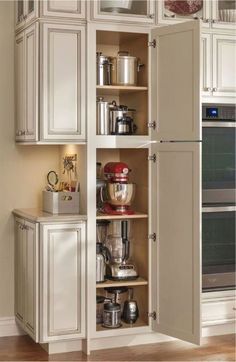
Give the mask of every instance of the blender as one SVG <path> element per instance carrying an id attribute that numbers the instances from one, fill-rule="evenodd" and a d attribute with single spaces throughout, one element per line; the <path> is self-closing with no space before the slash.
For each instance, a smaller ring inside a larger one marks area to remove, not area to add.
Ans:
<path id="1" fill-rule="evenodd" d="M 111 257 L 109 250 L 105 245 L 107 234 L 108 226 L 110 222 L 105 220 L 100 220 L 102 221 L 97 221 L 96 229 L 97 233 L 96 254 L 96 283 L 101 283 L 105 281 L 105 278 L 106 264 L 110 261 Z"/>
<path id="2" fill-rule="evenodd" d="M 110 253 L 110 260 L 106 266 L 106 278 L 113 280 L 133 280 L 138 278 L 138 274 L 137 269 L 134 263 L 130 259 L 130 242 L 128 236 L 128 220 L 123 220 L 121 221 L 113 221 L 112 224 L 113 233 L 108 236 L 106 241 L 106 245 Z"/>

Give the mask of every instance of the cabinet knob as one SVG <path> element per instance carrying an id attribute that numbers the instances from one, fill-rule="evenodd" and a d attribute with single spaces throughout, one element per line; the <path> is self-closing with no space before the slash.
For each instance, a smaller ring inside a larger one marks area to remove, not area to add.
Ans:
<path id="1" fill-rule="evenodd" d="M 213 88 L 209 87 L 204 87 L 204 91 L 208 92 L 212 92 L 213 90 Z"/>
<path id="2" fill-rule="evenodd" d="M 205 18 L 202 18 L 203 23 L 209 23 L 210 22 L 209 19 Z"/>
<path id="3" fill-rule="evenodd" d="M 169 18 L 175 18 L 176 16 L 177 15 L 173 14 L 168 15 L 165 13 L 164 12 L 164 17 Z"/>
<path id="4" fill-rule="evenodd" d="M 154 19 L 154 14 L 153 13 L 151 14 L 147 14 L 147 18 Z"/>
<path id="5" fill-rule="evenodd" d="M 212 90 L 214 91 L 212 92 L 217 92 L 218 90 L 217 86 L 216 88 L 215 86 Z"/>

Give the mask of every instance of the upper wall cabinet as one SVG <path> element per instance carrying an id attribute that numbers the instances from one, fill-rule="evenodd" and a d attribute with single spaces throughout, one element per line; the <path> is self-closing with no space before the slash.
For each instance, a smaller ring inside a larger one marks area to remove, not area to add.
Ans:
<path id="1" fill-rule="evenodd" d="M 31 142 L 61 142 L 65 143 L 73 141 L 78 142 L 85 141 L 85 51 L 85 26 L 81 25 L 69 25 L 41 23 L 36 22 L 17 35 L 15 44 L 16 52 L 15 80 L 16 84 L 16 141 Z"/>
<path id="2" fill-rule="evenodd" d="M 202 97 L 211 97 L 206 101 L 211 101 L 234 102 L 236 94 L 236 76 L 235 78 L 236 70 L 236 42 L 234 34 L 222 34 L 202 33 L 202 67 L 201 65 L 202 72 L 201 78 L 202 80 Z"/>
<path id="3" fill-rule="evenodd" d="M 39 16 L 39 2 L 34 0 L 17 0 L 15 3 L 15 20 L 16 28 L 17 30 L 27 25 L 34 19 Z"/>
<path id="4" fill-rule="evenodd" d="M 106 21 L 114 21 L 130 23 L 141 23 L 149 25 L 155 22 L 155 0 L 98 0 L 92 2 L 91 11 L 91 17 L 94 19 Z"/>
<path id="5" fill-rule="evenodd" d="M 86 1 L 76 0 L 45 0 L 41 1 L 41 16 L 52 17 L 50 16 L 57 17 L 73 18 L 80 19 L 85 19 L 86 14 L 85 10 L 86 6 Z"/>
<path id="6" fill-rule="evenodd" d="M 158 0 L 157 3 L 158 22 L 163 23 L 170 23 L 184 21 L 188 19 L 199 18 L 203 20 L 203 26 L 205 27 L 222 28 L 226 29 L 227 28 L 231 29 L 235 27 L 236 17 L 236 4 L 234 0 L 216 0 L 212 1 L 208 0 L 183 1 L 175 0 Z"/>
<path id="7" fill-rule="evenodd" d="M 68 18 L 76 19 L 80 20 L 86 18 L 86 0 L 15 0 L 15 18 L 16 30 L 22 29 L 26 26 L 33 20 L 39 17 Z"/>

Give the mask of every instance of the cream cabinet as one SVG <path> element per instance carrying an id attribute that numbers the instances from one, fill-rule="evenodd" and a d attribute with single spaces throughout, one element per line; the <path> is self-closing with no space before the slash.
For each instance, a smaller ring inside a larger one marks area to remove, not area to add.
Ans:
<path id="1" fill-rule="evenodd" d="M 202 81 L 202 96 L 216 101 L 233 101 L 236 95 L 236 76 L 235 78 L 236 71 L 235 67 L 236 61 L 236 38 L 234 34 L 208 33 L 202 33 L 202 73 L 201 77 Z"/>
<path id="2" fill-rule="evenodd" d="M 85 141 L 85 119 L 86 115 L 85 106 L 85 61 L 86 57 L 85 50 L 85 26 L 81 25 L 69 25 L 41 23 L 36 22 L 24 30 L 16 36 L 16 115 L 16 141 L 31 142 L 76 142 Z"/>
<path id="3" fill-rule="evenodd" d="M 41 9 L 41 15 L 47 17 L 58 17 L 77 19 L 85 19 L 86 15 L 86 1 L 84 0 L 69 0 L 71 1 L 65 0 L 42 0 L 40 1 Z"/>
<path id="4" fill-rule="evenodd" d="M 119 1 L 115 0 L 95 0 L 91 1 L 90 12 L 91 19 L 109 22 L 135 23 L 139 23 L 145 25 L 150 25 L 155 23 L 156 4 L 156 0 L 134 0 L 136 1 L 125 0 Z"/>
<path id="5" fill-rule="evenodd" d="M 39 260 L 38 247 L 38 229 L 37 225 L 23 219 L 17 218 L 15 220 L 15 312 L 16 320 L 25 331 L 37 342 L 39 338 L 39 326 L 38 293 L 38 270 L 39 272 L 38 264 Z"/>
<path id="6" fill-rule="evenodd" d="M 18 30 L 26 26 L 36 18 L 38 17 L 39 13 L 39 6 L 38 8 L 39 2 L 36 0 L 16 0 L 15 3 L 15 22 L 16 30 Z"/>
<path id="7" fill-rule="evenodd" d="M 85 337 L 85 222 L 81 221 L 73 222 L 59 222 L 52 223 L 30 222 L 23 218 L 16 216 L 15 219 L 15 312 L 16 320 L 23 329 L 27 333 L 37 342 L 43 343 L 71 339 L 77 339 Z"/>

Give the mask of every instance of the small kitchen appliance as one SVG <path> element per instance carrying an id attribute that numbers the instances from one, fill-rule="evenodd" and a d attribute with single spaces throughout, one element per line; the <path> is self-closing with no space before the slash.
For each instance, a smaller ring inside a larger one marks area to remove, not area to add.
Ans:
<path id="1" fill-rule="evenodd" d="M 130 135 L 136 132 L 137 127 L 134 123 L 135 114 L 136 110 L 134 109 L 129 109 L 128 106 L 124 105 L 117 105 L 115 101 L 112 102 L 112 107 L 110 107 L 110 133 L 116 135 L 126 135 L 126 134 Z"/>
<path id="2" fill-rule="evenodd" d="M 106 186 L 100 190 L 101 192 L 100 196 L 103 202 L 103 212 L 113 215 L 127 215 L 135 213 L 130 207 L 134 197 L 135 191 L 135 183 L 128 183 L 130 170 L 127 164 L 122 162 L 108 162 L 104 167 L 104 175 L 107 180 L 106 182 Z M 105 198 L 104 200 L 103 191 L 105 191 Z"/>
<path id="3" fill-rule="evenodd" d="M 112 302 L 117 303 L 121 305 L 121 314 L 123 311 L 124 303 L 126 299 L 127 295 L 128 289 L 127 287 L 108 287 L 103 289 L 106 291 L 106 300 L 109 300 L 109 298 Z"/>
<path id="4" fill-rule="evenodd" d="M 121 221 L 113 221 L 113 234 L 108 235 L 106 242 L 107 249 L 109 250 L 110 256 L 109 262 L 106 266 L 106 278 L 113 280 L 134 280 L 138 278 L 138 274 L 137 269 L 134 263 L 130 259 L 130 242 L 128 236 L 128 220 L 123 220 Z"/>
<path id="5" fill-rule="evenodd" d="M 104 304 L 103 319 L 103 327 L 108 328 L 117 328 L 121 327 L 121 308 L 120 304 L 110 302 L 112 303 L 108 303 Z"/>
<path id="6" fill-rule="evenodd" d="M 128 300 L 125 301 L 124 304 L 122 316 L 122 320 L 126 323 L 128 324 L 132 324 L 136 322 L 139 316 L 139 311 L 137 303 L 137 301 L 133 299 L 133 288 L 129 288 L 128 290 L 128 294 L 129 294 Z"/>
<path id="7" fill-rule="evenodd" d="M 105 277 L 106 263 L 108 263 L 111 258 L 109 250 L 105 245 L 106 240 L 107 236 L 107 232 L 108 226 L 110 222 L 105 220 L 100 220 L 102 221 L 97 221 L 96 231 L 97 231 L 96 255 L 96 283 L 100 283 L 105 281 Z"/>

